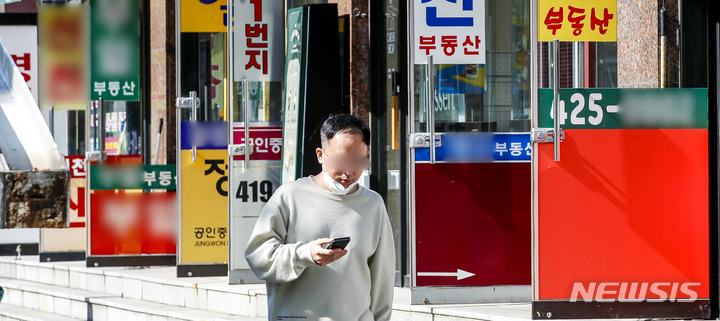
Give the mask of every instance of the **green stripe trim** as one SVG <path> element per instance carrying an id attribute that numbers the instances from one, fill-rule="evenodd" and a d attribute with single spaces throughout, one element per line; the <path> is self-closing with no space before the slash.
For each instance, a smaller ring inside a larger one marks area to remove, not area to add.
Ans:
<path id="1" fill-rule="evenodd" d="M 559 90 L 561 108 L 564 104 L 564 112 L 561 116 L 561 128 L 569 129 L 708 129 L 708 92 L 706 88 L 672 88 L 668 89 L 652 88 L 628 88 L 624 89 L 614 88 L 574 88 Z M 553 89 L 538 89 L 538 123 L 540 127 L 553 127 L 553 120 L 551 116 L 551 108 L 553 100 Z"/>

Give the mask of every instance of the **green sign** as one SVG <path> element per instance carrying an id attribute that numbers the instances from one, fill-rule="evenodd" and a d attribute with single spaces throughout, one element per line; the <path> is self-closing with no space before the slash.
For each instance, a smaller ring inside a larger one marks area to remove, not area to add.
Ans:
<path id="1" fill-rule="evenodd" d="M 287 42 L 286 47 L 288 52 L 286 56 L 283 125 L 283 132 L 282 183 L 293 181 L 302 175 L 301 165 L 303 157 L 303 134 L 305 103 L 304 90 L 304 77 L 306 62 L 303 52 L 306 42 L 306 32 L 305 19 L 307 7 L 303 6 L 289 10 L 287 14 L 286 35 Z"/>
<path id="2" fill-rule="evenodd" d="M 169 165 L 115 165 L 111 166 L 103 165 L 90 165 L 90 190 L 97 190 L 134 189 L 161 189 L 176 190 L 176 165 L 171 164 Z"/>
<path id="3" fill-rule="evenodd" d="M 91 75 L 90 80 L 91 100 L 97 100 L 101 98 L 105 100 L 132 101 L 139 101 L 139 17 L 140 13 L 139 0 L 90 0 L 91 40 L 90 56 L 91 60 Z"/>
<path id="4" fill-rule="evenodd" d="M 706 88 L 676 88 L 670 89 L 648 88 L 616 89 L 573 88 L 559 90 L 560 126 L 565 129 L 655 129 L 708 128 L 708 94 Z M 538 122 L 540 127 L 553 127 L 554 118 L 553 97 L 553 89 L 538 89 Z"/>

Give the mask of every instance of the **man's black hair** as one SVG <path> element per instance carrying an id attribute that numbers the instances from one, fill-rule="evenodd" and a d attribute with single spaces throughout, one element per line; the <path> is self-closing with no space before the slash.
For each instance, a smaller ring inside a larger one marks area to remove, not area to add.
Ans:
<path id="1" fill-rule="evenodd" d="M 328 145 L 335 135 L 339 133 L 360 134 L 363 136 L 363 141 L 369 148 L 370 144 L 370 129 L 364 121 L 350 114 L 335 114 L 337 115 L 332 115 L 323 122 L 321 129 L 321 142 L 323 147 Z"/>

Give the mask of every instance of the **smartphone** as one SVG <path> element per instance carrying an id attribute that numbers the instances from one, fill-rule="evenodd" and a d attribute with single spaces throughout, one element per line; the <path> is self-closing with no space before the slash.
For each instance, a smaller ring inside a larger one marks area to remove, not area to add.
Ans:
<path id="1" fill-rule="evenodd" d="M 328 249 L 333 249 L 337 248 L 342 249 L 344 250 L 350 240 L 350 237 L 344 237 L 340 238 L 336 238 L 330 243 L 325 244 L 325 248 Z"/>

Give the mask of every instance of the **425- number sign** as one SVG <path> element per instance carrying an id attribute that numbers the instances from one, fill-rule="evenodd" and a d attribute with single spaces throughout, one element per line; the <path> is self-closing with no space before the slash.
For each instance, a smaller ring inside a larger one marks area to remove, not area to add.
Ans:
<path id="1" fill-rule="evenodd" d="M 676 88 L 668 89 L 646 88 L 569 88 L 559 90 L 560 125 L 566 129 L 608 129 L 635 128 L 639 129 L 648 128 L 707 128 L 707 90 L 700 88 Z M 555 111 L 553 104 L 553 89 L 538 89 L 538 122 L 540 127 L 553 127 Z"/>

